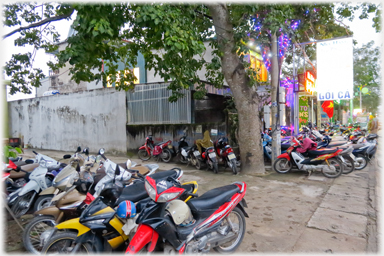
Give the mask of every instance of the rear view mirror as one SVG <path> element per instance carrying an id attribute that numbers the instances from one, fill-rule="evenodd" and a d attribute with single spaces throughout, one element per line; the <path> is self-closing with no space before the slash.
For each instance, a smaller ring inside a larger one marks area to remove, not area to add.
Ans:
<path id="1" fill-rule="evenodd" d="M 83 151 L 83 152 L 87 157 L 89 154 L 89 149 L 87 146 Z"/>
<path id="2" fill-rule="evenodd" d="M 72 157 L 71 155 L 67 154 L 63 156 L 63 159 L 68 159 Z"/>
<path id="3" fill-rule="evenodd" d="M 76 153 L 81 152 L 81 148 L 82 147 L 78 146 L 76 152 Z"/>
<path id="4" fill-rule="evenodd" d="M 101 148 L 99 151 L 99 155 L 103 155 L 105 152 L 104 148 Z"/>
<path id="5" fill-rule="evenodd" d="M 127 170 L 128 169 L 130 169 L 132 165 L 132 163 L 130 159 L 128 159 L 126 163 Z"/>

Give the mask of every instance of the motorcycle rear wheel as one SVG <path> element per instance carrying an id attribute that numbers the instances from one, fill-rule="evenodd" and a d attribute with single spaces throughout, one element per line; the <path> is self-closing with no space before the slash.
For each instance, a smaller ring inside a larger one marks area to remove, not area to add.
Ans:
<path id="1" fill-rule="evenodd" d="M 355 169 L 357 170 L 361 170 L 365 168 L 367 165 L 369 161 L 367 158 L 367 157 L 360 155 L 359 154 L 356 158 L 356 162 L 358 162 L 358 165 L 355 165 Z"/>
<path id="2" fill-rule="evenodd" d="M 215 162 L 213 164 L 213 170 L 215 174 L 218 174 L 218 164 L 219 163 Z"/>
<path id="3" fill-rule="evenodd" d="M 145 149 L 140 149 L 138 152 L 138 156 L 141 160 L 146 161 L 150 159 L 150 157 L 151 157 Z"/>
<path id="4" fill-rule="evenodd" d="M 171 161 L 172 157 L 172 153 L 171 152 L 168 148 L 164 148 L 162 154 L 161 152 L 161 157 L 162 161 L 167 163 Z"/>
<path id="5" fill-rule="evenodd" d="M 75 241 L 77 237 L 77 234 L 73 232 L 62 232 L 52 236 L 52 237 L 46 244 L 43 248 L 41 253 L 43 254 L 62 253 L 71 253 L 75 246 Z M 76 253 L 86 254 L 90 254 L 94 252 L 93 248 L 92 247 L 89 243 L 83 243 L 79 248 L 79 249 Z"/>
<path id="6" fill-rule="evenodd" d="M 28 223 L 23 232 L 23 243 L 26 250 L 34 254 L 40 254 L 42 249 L 40 245 L 40 237 L 42 233 L 50 228 L 52 228 L 56 225 L 54 216 L 46 216 L 42 215 L 44 216 L 38 216 L 34 218 Z"/>
<path id="7" fill-rule="evenodd" d="M 280 158 L 276 160 L 273 165 L 273 169 L 278 173 L 283 174 L 290 172 L 292 168 L 292 163 L 285 158 Z M 285 169 L 282 169 L 283 168 Z"/>
<path id="8" fill-rule="evenodd" d="M 245 232 L 246 228 L 246 223 L 244 215 L 242 211 L 237 207 L 235 207 L 228 215 L 223 223 L 229 225 L 229 228 L 234 227 L 237 234 L 232 240 L 226 243 L 213 248 L 216 251 L 222 254 L 229 254 L 235 252 L 240 245 L 244 237 Z M 232 225 L 229 224 L 228 221 L 232 221 Z M 236 221 L 237 219 L 238 223 L 234 223 L 233 221 Z"/>
<path id="9" fill-rule="evenodd" d="M 238 174 L 238 170 L 236 161 L 234 158 L 232 161 L 231 159 L 231 165 L 232 163 L 231 169 L 232 167 L 233 174 L 237 175 Z"/>
<path id="10" fill-rule="evenodd" d="M 180 162 L 180 163 L 187 164 L 188 162 L 188 160 L 180 153 L 178 154 L 178 158 Z"/>
<path id="11" fill-rule="evenodd" d="M 340 176 L 343 172 L 344 168 L 342 163 L 338 160 L 334 158 L 330 158 L 332 159 L 328 159 L 329 166 L 330 165 L 336 166 L 334 167 L 336 168 L 335 172 L 331 173 L 322 171 L 323 175 L 328 178 L 336 178 Z"/>
<path id="12" fill-rule="evenodd" d="M 35 191 L 31 191 L 23 195 L 18 197 L 13 205 L 11 209 L 14 214 L 16 218 L 18 218 L 26 214 L 30 208 L 31 206 L 31 200 L 36 192 Z"/>
<path id="13" fill-rule="evenodd" d="M 196 164 L 195 165 L 196 169 L 201 170 L 202 168 L 202 164 L 200 160 L 196 158 Z"/>
<path id="14" fill-rule="evenodd" d="M 55 196 L 53 195 L 42 195 L 37 198 L 34 204 L 34 210 L 35 212 L 44 208 L 50 206 L 52 199 Z"/>

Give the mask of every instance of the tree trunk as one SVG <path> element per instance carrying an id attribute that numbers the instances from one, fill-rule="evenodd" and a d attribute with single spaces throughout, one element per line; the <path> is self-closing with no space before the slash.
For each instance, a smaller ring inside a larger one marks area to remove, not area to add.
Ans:
<path id="1" fill-rule="evenodd" d="M 281 142 L 280 121 L 278 115 L 278 110 L 279 102 L 277 92 L 279 85 L 279 69 L 277 43 L 277 37 L 275 32 L 271 37 L 271 50 L 272 54 L 271 63 L 271 102 L 272 130 L 272 165 L 274 162 L 281 153 Z"/>
<path id="2" fill-rule="evenodd" d="M 239 118 L 239 142 L 241 162 L 242 164 L 241 169 L 242 173 L 254 173 L 263 174 L 265 173 L 263 153 L 261 139 L 261 123 L 258 114 L 259 102 L 256 91 L 251 87 L 249 78 L 242 63 L 236 51 L 236 47 L 234 39 L 233 28 L 229 18 L 229 14 L 226 5 L 221 4 L 209 4 L 208 7 L 213 20 L 217 37 L 219 50 L 224 54 L 221 57 L 222 69 L 224 76 L 233 94 Z"/>

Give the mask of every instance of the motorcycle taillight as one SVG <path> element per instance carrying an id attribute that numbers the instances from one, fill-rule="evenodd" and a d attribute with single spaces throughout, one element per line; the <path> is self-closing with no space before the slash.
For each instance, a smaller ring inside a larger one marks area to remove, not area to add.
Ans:
<path id="1" fill-rule="evenodd" d="M 208 151 L 209 153 L 214 152 L 214 149 L 209 149 Z"/>

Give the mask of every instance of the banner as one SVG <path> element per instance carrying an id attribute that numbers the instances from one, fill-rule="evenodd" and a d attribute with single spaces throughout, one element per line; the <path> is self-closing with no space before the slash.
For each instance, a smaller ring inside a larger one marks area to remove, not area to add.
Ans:
<path id="1" fill-rule="evenodd" d="M 299 127 L 304 126 L 302 125 L 307 126 L 308 124 L 309 111 L 308 102 L 308 97 L 299 97 Z"/>
<path id="2" fill-rule="evenodd" d="M 317 42 L 317 77 L 316 84 L 317 98 L 319 101 L 332 100 L 348 100 L 353 99 L 353 48 L 352 37 L 349 38 L 339 39 L 322 42 Z"/>

